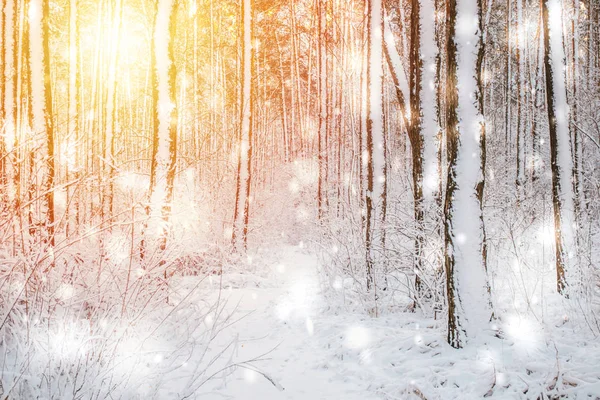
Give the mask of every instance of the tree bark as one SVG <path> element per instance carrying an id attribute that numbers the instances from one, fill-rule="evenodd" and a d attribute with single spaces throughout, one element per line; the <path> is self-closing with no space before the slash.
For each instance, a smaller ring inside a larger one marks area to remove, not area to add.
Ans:
<path id="1" fill-rule="evenodd" d="M 485 149 L 485 122 L 482 115 L 482 101 L 480 68 L 484 50 L 482 41 L 483 25 L 480 0 L 448 0 L 446 9 L 447 25 L 446 128 L 448 171 L 445 205 L 445 250 L 444 259 L 446 274 L 448 310 L 448 342 L 452 347 L 460 348 L 484 329 L 492 316 L 489 285 L 486 268 L 485 235 L 482 208 L 482 200 L 484 185 Z M 458 27 L 457 14 L 465 21 L 477 21 L 477 24 Z"/>
<path id="2" fill-rule="evenodd" d="M 383 50 L 384 14 L 382 0 L 369 0 L 368 8 L 367 81 L 367 124 L 366 128 L 367 184 L 365 198 L 366 215 L 365 220 L 367 290 L 375 290 L 375 268 L 384 261 L 385 251 L 383 244 L 383 232 L 385 220 L 386 187 L 385 146 L 383 127 Z"/>
<path id="3" fill-rule="evenodd" d="M 563 43 L 562 16 L 562 9 L 563 5 L 561 0 L 541 0 L 542 15 L 544 38 L 544 68 L 546 76 L 546 96 L 549 126 L 553 208 L 555 237 L 555 256 L 558 292 L 568 297 L 570 291 L 576 290 L 580 282 L 580 277 L 575 262 L 576 258 L 575 223 L 573 186 L 571 181 L 573 172 L 569 124 L 570 115 L 567 103 L 564 64 L 565 55 Z"/>
<path id="4" fill-rule="evenodd" d="M 154 117 L 153 132 L 153 141 L 150 184 L 150 205 L 151 217 L 162 219 L 161 228 L 158 227 L 161 251 L 166 248 L 169 221 L 172 209 L 173 187 L 176 168 L 177 146 L 177 119 L 176 96 L 176 69 L 173 59 L 173 41 L 175 30 L 176 0 L 158 0 L 154 32 L 151 51 L 152 73 L 153 113 Z"/>
<path id="5" fill-rule="evenodd" d="M 242 7 L 242 22 L 243 30 L 242 83 L 240 117 L 239 149 L 235 206 L 234 215 L 234 224 L 232 238 L 233 247 L 237 250 L 247 250 L 247 244 L 251 180 L 253 122 L 253 70 L 254 50 L 252 40 L 253 35 L 252 8 L 251 0 L 243 0 Z"/>
<path id="6" fill-rule="evenodd" d="M 54 164 L 54 139 L 53 110 L 51 86 L 49 38 L 49 0 L 31 0 L 29 6 L 30 41 L 29 39 L 31 71 L 33 131 L 37 146 L 33 163 L 37 169 L 35 180 L 40 198 L 36 210 L 34 223 L 37 227 L 42 242 L 54 245 L 55 216 L 54 211 L 54 179 L 55 175 Z"/>

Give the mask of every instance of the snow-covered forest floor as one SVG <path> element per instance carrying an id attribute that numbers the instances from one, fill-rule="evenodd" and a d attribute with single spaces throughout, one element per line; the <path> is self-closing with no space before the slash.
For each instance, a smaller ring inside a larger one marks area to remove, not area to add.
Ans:
<path id="1" fill-rule="evenodd" d="M 520 309 L 513 292 L 501 291 L 495 296 L 498 315 L 487 333 L 461 350 L 454 349 L 446 343 L 446 319 L 425 318 L 420 310 L 411 311 L 408 297 L 399 288 L 393 295 L 383 296 L 378 318 L 368 315 L 352 300 L 353 282 L 349 279 L 331 281 L 325 272 L 322 250 L 310 242 L 299 241 L 250 251 L 237 265 L 203 274 L 172 277 L 168 289 L 160 289 L 168 300 L 151 303 L 150 310 L 138 311 L 123 320 L 113 308 L 96 328 L 74 310 L 81 309 L 82 299 L 91 302 L 93 289 L 68 291 L 63 284 L 55 295 L 62 299 L 53 306 L 55 314 L 45 327 L 31 321 L 28 331 L 30 347 L 22 348 L 11 338 L 11 348 L 3 352 L 2 382 L 20 389 L 18 398 L 45 398 L 49 392 L 56 398 L 93 398 L 100 396 L 139 399 L 472 399 L 485 397 L 503 399 L 600 398 L 600 342 L 590 321 L 577 317 L 577 306 L 555 294 L 545 296 L 542 315 L 538 303 Z M 20 375 L 25 366 L 40 375 Z M 55 375 L 45 379 L 45 371 L 55 371 Z"/>
<path id="2" fill-rule="evenodd" d="M 588 328 L 564 319 L 563 307 L 572 307 L 557 296 L 550 298 L 543 321 L 534 314 L 512 314 L 490 326 L 489 334 L 462 351 L 451 348 L 444 339 L 445 321 L 425 318 L 418 312 L 388 313 L 378 318 L 371 318 L 360 312 L 352 312 L 343 303 L 333 304 L 323 296 L 323 288 L 332 289 L 322 282 L 318 257 L 301 243 L 298 247 L 289 245 L 274 251 L 266 251 L 251 256 L 247 262 L 253 272 L 215 275 L 198 287 L 194 303 L 222 304 L 222 311 L 206 314 L 203 326 L 212 327 L 220 316 L 229 320 L 215 330 L 219 332 L 208 347 L 205 359 L 220 358 L 205 375 L 212 378 L 190 398 L 227 399 L 472 399 L 485 397 L 496 398 L 598 398 L 600 391 L 600 342 Z M 157 398 L 179 398 L 185 390 L 190 362 L 155 394 Z M 186 277 L 176 283 L 178 294 L 189 293 L 197 284 L 197 277 Z M 146 396 L 156 389 L 155 381 L 148 381 L 139 388 Z M 194 314 L 188 308 L 179 312 Z"/>
<path id="3" fill-rule="evenodd" d="M 262 399 L 334 399 L 343 394 L 343 398 L 356 400 L 377 398 L 376 394 L 369 392 L 369 382 L 344 378 L 344 371 L 338 368 L 338 361 L 342 361 L 344 356 L 341 343 L 356 348 L 358 352 L 348 353 L 347 360 L 352 367 L 356 364 L 359 349 L 366 348 L 369 338 L 360 321 L 349 318 L 340 318 L 327 311 L 320 292 L 316 257 L 299 248 L 287 247 L 275 259 L 258 267 L 265 277 L 249 274 L 223 275 L 222 301 L 226 302 L 225 313 L 231 313 L 235 323 L 223 331 L 211 346 L 217 352 L 233 343 L 233 361 L 241 366 L 233 374 L 225 373 L 218 374 L 199 391 L 209 398 Z M 219 282 L 218 278 L 212 281 L 213 289 Z M 188 287 L 193 284 L 194 278 L 186 281 Z M 337 353 L 338 360 L 330 358 Z"/>
<path id="4" fill-rule="evenodd" d="M 6 258 L 1 264 L 4 335 L 0 339 L 0 382 L 9 399 L 85 399 L 92 398 L 151 399 L 476 399 L 484 397 L 501 399 L 600 398 L 600 345 L 597 294 L 575 301 L 556 294 L 552 252 L 552 233 L 543 201 L 523 201 L 517 213 L 495 197 L 488 198 L 489 271 L 495 319 L 462 349 L 453 349 L 447 342 L 447 321 L 444 303 L 436 310 L 433 299 L 421 299 L 420 307 L 414 307 L 414 275 L 410 268 L 412 239 L 394 227 L 410 226 L 410 193 L 393 191 L 394 207 L 390 209 L 388 291 L 378 291 L 375 313 L 364 289 L 364 270 L 351 266 L 361 261 L 361 247 L 352 234 L 356 220 L 326 220 L 319 226 L 310 206 L 313 180 L 296 164 L 290 172 L 282 169 L 277 180 L 283 187 L 256 195 L 254 206 L 255 230 L 247 252 L 234 254 L 219 239 L 221 235 L 208 232 L 206 222 L 219 226 L 208 210 L 199 209 L 199 217 L 186 208 L 177 209 L 173 219 L 182 226 L 166 252 L 168 279 L 164 280 L 163 267 L 152 251 L 143 263 L 131 260 L 132 249 L 127 230 L 113 232 L 104 244 L 109 257 L 101 261 L 98 238 L 91 236 L 65 248 L 58 242 L 55 268 L 46 270 L 35 294 L 27 291 L 35 278 L 20 271 L 25 260 Z"/>

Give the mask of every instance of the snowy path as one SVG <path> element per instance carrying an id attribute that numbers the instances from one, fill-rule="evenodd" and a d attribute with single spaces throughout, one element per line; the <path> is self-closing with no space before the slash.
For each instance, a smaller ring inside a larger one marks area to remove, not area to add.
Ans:
<path id="1" fill-rule="evenodd" d="M 376 398 L 366 388 L 346 380 L 332 369 L 328 369 L 324 359 L 322 349 L 314 332 L 319 326 L 322 319 L 319 283 L 317 275 L 318 262 L 315 256 L 305 254 L 293 247 L 281 263 L 273 267 L 277 278 L 274 287 L 244 287 L 225 290 L 231 310 L 239 303 L 234 318 L 245 317 L 234 324 L 218 342 L 224 343 L 239 334 L 238 349 L 235 355 L 236 361 L 252 359 L 270 351 L 266 360 L 254 364 L 274 381 L 275 385 L 258 373 L 248 369 L 240 368 L 230 376 L 213 380 L 200 390 L 208 399 L 329 399 L 366 400 Z"/>

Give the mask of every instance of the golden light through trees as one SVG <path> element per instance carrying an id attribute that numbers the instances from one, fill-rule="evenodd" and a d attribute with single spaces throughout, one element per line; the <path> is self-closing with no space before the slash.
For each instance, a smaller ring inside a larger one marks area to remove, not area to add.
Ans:
<path id="1" fill-rule="evenodd" d="M 197 300 L 180 315 L 187 288 L 221 296 L 221 283 L 235 274 L 229 292 L 256 278 L 258 287 L 286 268 L 265 269 L 272 247 L 294 247 L 293 257 L 305 251 L 321 261 L 313 272 L 324 294 L 361 315 L 422 318 L 430 333 L 456 349 L 503 338 L 504 315 L 508 334 L 521 341 L 513 311 L 533 320 L 556 327 L 556 320 L 546 319 L 548 308 L 573 300 L 585 302 L 584 325 L 599 335 L 592 311 L 597 304 L 600 173 L 600 2 L 583 0 L 0 0 L 0 347 L 10 334 L 23 364 L 38 347 L 39 334 L 92 335 L 83 347 L 95 355 L 120 350 L 130 336 L 138 317 L 180 318 L 170 334 L 196 341 L 191 324 L 212 330 L 221 308 Z M 56 309 L 86 326 L 66 332 L 54 314 Z M 36 359 L 38 368 L 21 375 L 48 377 L 46 360 Z M 28 385 L 0 375 L 0 399 L 7 387 Z M 318 336 L 320 325 L 304 314 L 303 328 Z M 413 345 L 419 351 L 433 344 L 420 332 Z M 197 375 L 184 392 L 190 399 L 197 389 Z M 139 349 L 131 353 L 144 365 L 151 365 Z M 306 301 L 302 275 L 295 291 Z M 363 339 L 351 350 L 371 350 Z M 69 369 L 67 387 L 77 380 Z M 84 365 L 83 359 L 63 365 Z"/>

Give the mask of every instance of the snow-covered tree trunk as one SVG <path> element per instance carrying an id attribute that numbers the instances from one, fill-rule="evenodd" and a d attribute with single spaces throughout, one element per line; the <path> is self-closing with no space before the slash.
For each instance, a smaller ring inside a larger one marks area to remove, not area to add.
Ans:
<path id="1" fill-rule="evenodd" d="M 399 105 L 399 110 L 401 114 L 401 118 L 407 130 L 410 123 L 410 97 L 408 80 L 404 71 L 401 58 L 396 46 L 394 35 L 391 29 L 389 21 L 386 19 L 384 22 L 384 53 L 391 75 L 395 88 Z"/>
<path id="2" fill-rule="evenodd" d="M 426 255 L 425 250 L 426 233 L 425 224 L 425 210 L 434 203 L 436 193 L 439 186 L 439 180 L 437 160 L 437 139 L 439 128 L 437 121 L 435 79 L 435 65 L 437 50 L 434 32 L 435 22 L 435 6 L 432 0 L 412 0 L 411 13 L 411 39 L 409 59 L 410 65 L 409 83 L 410 89 L 410 120 L 408 128 L 408 134 L 412 151 L 412 167 L 414 214 L 417 233 L 415 240 L 415 251 L 414 264 L 416 275 L 415 286 L 419 294 L 423 289 L 420 275 L 424 268 Z"/>
<path id="3" fill-rule="evenodd" d="M 288 121 L 287 98 L 284 68 L 283 65 L 283 61 L 284 55 L 282 51 L 280 41 L 276 32 L 275 34 L 275 38 L 277 46 L 278 54 L 280 80 L 281 100 L 282 110 L 281 115 L 283 147 L 283 160 L 286 164 L 290 160 L 291 148 L 290 143 L 291 135 L 288 128 Z"/>
<path id="4" fill-rule="evenodd" d="M 506 12 L 505 31 L 507 47 L 505 62 L 505 91 L 504 134 L 505 134 L 504 147 L 505 155 L 509 156 L 512 136 L 511 126 L 512 104 L 511 96 L 513 79 L 512 74 L 512 33 L 511 25 L 512 23 L 512 0 L 506 0 Z"/>
<path id="5" fill-rule="evenodd" d="M 598 55 L 598 40 L 590 40 L 591 38 L 600 37 L 600 29 L 597 28 L 598 24 L 594 22 L 599 20 L 600 12 L 600 6 L 594 2 L 588 2 L 587 35 L 589 39 L 588 39 L 586 67 L 587 72 L 586 74 L 587 80 L 586 85 L 589 90 L 594 87 L 594 83 L 597 82 L 600 77 L 598 71 L 600 55 Z"/>
<path id="6" fill-rule="evenodd" d="M 3 36 L 3 58 L 0 69 L 3 73 L 0 77 L 2 84 L 2 97 L 0 97 L 1 108 L 0 113 L 0 134 L 2 138 L 0 146 L 0 165 L 2 168 L 0 171 L 0 184 L 5 184 L 7 193 L 2 197 L 10 202 L 14 200 L 15 193 L 14 182 L 14 166 L 16 157 L 14 156 L 16 137 L 17 114 L 16 110 L 17 52 L 16 46 L 17 26 L 17 9 L 15 0 L 8 0 L 0 5 L 0 9 L 4 27 L 4 31 L 0 32 L 0 36 Z"/>
<path id="7" fill-rule="evenodd" d="M 365 217 L 365 213 L 363 212 L 365 205 L 366 175 L 368 156 L 366 144 L 367 128 L 367 120 L 368 116 L 367 107 L 368 88 L 367 84 L 368 62 L 368 51 L 363 51 L 360 56 L 361 60 L 360 77 L 360 124 L 358 145 L 359 163 L 359 172 L 358 176 L 360 205 L 361 209 L 361 225 L 364 229 Z M 369 33 L 369 25 L 365 23 L 365 27 L 361 31 L 361 39 L 363 43 L 367 42 Z M 364 12 L 365 18 L 367 18 L 370 6 L 368 1 L 364 1 Z"/>
<path id="8" fill-rule="evenodd" d="M 557 283 L 557 291 L 568 296 L 570 291 L 576 290 L 579 285 L 581 279 L 576 263 L 576 250 L 574 197 L 572 181 L 573 171 L 569 125 L 570 114 L 567 102 L 567 95 L 565 83 L 565 52 L 563 43 L 562 12 L 563 5 L 561 0 L 543 0 L 542 15 L 544 38 L 544 67 L 546 75 L 546 97 L 549 123 L 550 151 L 552 179 L 552 190 L 555 236 L 555 248 Z"/>
<path id="9" fill-rule="evenodd" d="M 479 0 L 449 0 L 447 4 L 447 27 L 448 31 L 446 93 L 446 113 L 448 172 L 445 205 L 445 264 L 447 283 L 448 319 L 448 343 L 458 349 L 470 339 L 482 331 L 492 316 L 489 287 L 486 268 L 485 234 L 482 211 L 482 203 L 484 182 L 485 142 L 485 122 L 482 115 L 480 84 L 480 71 L 482 56 L 482 24 Z"/>
<path id="10" fill-rule="evenodd" d="M 103 177 L 106 182 L 102 196 L 103 202 L 102 209 L 103 215 L 103 219 L 106 223 L 112 218 L 113 204 L 113 186 L 115 170 L 114 163 L 114 136 L 116 132 L 117 121 L 116 104 L 118 51 L 119 47 L 122 9 L 121 0 L 115 0 L 111 2 L 112 6 L 110 27 L 109 31 L 113 39 L 111 45 L 112 45 L 108 60 L 108 70 L 107 91 L 105 107 L 104 111 L 106 116 L 104 133 L 103 154 L 104 162 Z"/>
<path id="11" fill-rule="evenodd" d="M 238 250 L 247 248 L 247 235 L 248 231 L 252 156 L 252 130 L 253 126 L 252 115 L 253 104 L 252 99 L 252 73 L 254 53 L 252 41 L 252 11 L 251 0 L 243 0 L 242 7 L 243 40 L 242 65 L 242 82 L 240 119 L 241 121 L 239 139 L 237 180 L 232 241 L 234 246 Z"/>
<path id="12" fill-rule="evenodd" d="M 42 241 L 54 245 L 54 193 L 53 189 L 54 181 L 54 136 L 50 65 L 49 38 L 49 0 L 31 0 L 29 4 L 29 43 L 30 57 L 32 113 L 33 121 L 32 128 L 35 145 L 33 164 L 36 168 L 34 179 L 38 192 L 39 200 L 35 202 L 34 223 L 37 227 Z"/>
<path id="13" fill-rule="evenodd" d="M 5 55 L 5 33 L 4 29 L 5 23 L 4 7 L 0 4 L 0 121 L 4 122 L 4 85 Z M 1 181 L 4 172 L 3 167 L 3 163 L 4 162 L 0 161 L 0 179 Z M 4 141 L 0 140 L 0 154 L 2 154 L 3 142 Z M 2 131 L 2 127 L 0 125 L 0 132 Z"/>
<path id="14" fill-rule="evenodd" d="M 524 117 L 526 101 L 525 93 L 527 89 L 525 77 L 525 62 L 524 51 L 526 47 L 525 22 L 523 18 L 523 0 L 517 0 L 517 22 L 516 55 L 515 55 L 517 67 L 516 92 L 518 99 L 515 112 L 517 121 L 516 126 L 516 175 L 515 182 L 517 199 L 518 203 L 523 197 L 523 187 L 525 183 L 525 150 L 526 142 L 525 119 Z"/>
<path id="15" fill-rule="evenodd" d="M 544 104 L 544 92 L 543 88 L 544 80 L 544 38 L 543 31 L 537 39 L 535 48 L 537 48 L 537 52 L 535 58 L 535 78 L 532 84 L 535 88 L 533 110 L 541 114 L 541 109 Z M 533 167 L 531 173 L 531 178 L 532 182 L 536 182 L 539 178 L 541 162 L 541 152 L 540 133 L 541 125 L 537 118 L 533 118 L 532 131 L 532 147 Z M 541 25 L 538 29 L 542 30 Z"/>
<path id="16" fill-rule="evenodd" d="M 69 75 L 68 90 L 68 120 L 67 125 L 70 156 L 75 158 L 67 163 L 67 180 L 73 172 L 75 177 L 79 177 L 81 165 L 74 163 L 79 163 L 80 159 L 75 149 L 79 149 L 83 146 L 79 141 L 79 114 L 78 116 L 79 104 L 78 59 L 77 52 L 79 47 L 78 40 L 77 7 L 77 0 L 69 0 L 69 56 L 68 71 Z M 71 224 L 70 207 L 70 201 L 74 192 L 71 184 L 67 189 L 67 200 L 66 235 L 69 236 Z M 79 200 L 74 202 L 76 215 L 75 220 L 79 219 Z M 76 227 L 80 224 L 75 223 Z"/>
<path id="17" fill-rule="evenodd" d="M 152 63 L 154 67 L 152 72 L 153 82 L 154 116 L 153 145 L 151 170 L 150 191 L 151 217 L 162 219 L 162 225 L 159 229 L 161 238 L 161 247 L 165 248 L 166 242 L 167 228 L 171 212 L 176 162 L 177 136 L 177 113 L 175 95 L 176 69 L 173 60 L 173 41 L 175 26 L 175 10 L 176 0 L 159 0 L 158 2 L 152 46 Z"/>
<path id="18" fill-rule="evenodd" d="M 574 199 L 575 217 L 581 222 L 584 216 L 583 211 L 585 208 L 585 198 L 582 186 L 583 141 L 581 131 L 576 127 L 579 125 L 578 104 L 579 101 L 581 72 L 580 67 L 580 31 L 579 27 L 580 19 L 580 0 L 573 0 L 572 4 L 573 10 L 573 15 L 571 20 L 572 48 L 572 58 L 571 62 L 572 74 L 572 95 L 571 116 L 570 120 L 571 124 L 573 151 L 573 161 Z"/>
<path id="19" fill-rule="evenodd" d="M 291 53 L 292 58 L 291 75 L 291 121 L 290 125 L 292 130 L 298 132 L 304 132 L 305 122 L 304 108 L 303 98 L 301 94 L 302 81 L 300 73 L 299 39 L 297 23 L 297 8 L 295 0 L 290 0 L 289 5 L 291 25 L 290 39 L 292 48 Z M 304 145 L 303 135 L 299 135 L 298 140 L 301 151 Z M 291 146 L 292 152 L 296 151 L 293 135 L 291 136 Z"/>
<path id="20" fill-rule="evenodd" d="M 383 125 L 383 30 L 384 16 L 382 0 L 369 0 L 368 19 L 368 41 L 367 50 L 368 54 L 367 75 L 367 120 L 366 133 L 367 183 L 365 201 L 366 212 L 365 225 L 366 258 L 367 278 L 367 289 L 375 289 L 374 275 L 376 266 L 382 261 L 384 251 L 382 239 L 385 219 L 386 185 L 385 147 Z"/>
<path id="21" fill-rule="evenodd" d="M 327 98 L 327 76 L 326 29 L 327 19 L 326 21 L 327 7 L 326 0 L 318 0 L 318 27 L 319 41 L 318 57 L 319 79 L 318 110 L 319 121 L 317 154 L 318 160 L 318 182 L 317 195 L 318 219 L 322 218 L 325 206 L 325 199 L 326 195 L 325 191 L 326 179 L 325 154 L 327 151 L 326 141 L 328 117 Z"/>

